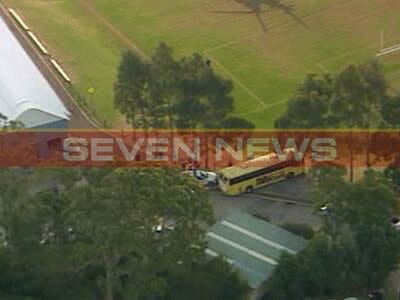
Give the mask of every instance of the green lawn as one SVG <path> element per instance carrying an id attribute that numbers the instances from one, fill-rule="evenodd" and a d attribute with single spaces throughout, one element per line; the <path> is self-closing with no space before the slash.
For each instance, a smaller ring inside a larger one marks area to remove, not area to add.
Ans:
<path id="1" fill-rule="evenodd" d="M 114 110 L 112 88 L 120 55 L 122 49 L 136 46 L 148 55 L 159 41 L 165 41 L 176 49 L 176 55 L 188 55 L 196 51 L 211 57 L 215 67 L 220 73 L 234 81 L 235 114 L 248 118 L 260 128 L 270 128 L 274 120 L 285 108 L 285 102 L 307 72 L 336 71 L 349 63 L 360 62 L 373 58 L 380 46 L 380 34 L 384 29 L 385 47 L 400 43 L 400 19 L 398 15 L 400 2 L 389 0 L 292 0 L 295 4 L 294 17 L 281 11 L 269 9 L 260 16 L 268 29 L 264 33 L 254 14 L 229 14 L 212 12 L 217 11 L 245 10 L 247 9 L 233 0 L 40 0 L 0 0 L 19 11 L 70 73 L 79 90 L 84 94 L 89 87 L 95 87 L 97 92 L 90 100 L 100 118 L 121 127 L 122 117 Z M 393 88 L 400 87 L 400 51 L 381 58 Z"/>

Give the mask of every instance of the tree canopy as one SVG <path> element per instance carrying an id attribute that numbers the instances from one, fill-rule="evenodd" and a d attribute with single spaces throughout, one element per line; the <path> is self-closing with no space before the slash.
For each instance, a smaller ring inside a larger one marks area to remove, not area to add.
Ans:
<path id="1" fill-rule="evenodd" d="M 125 115 L 127 122 L 135 128 L 223 128 L 229 126 L 249 128 L 255 127 L 248 121 L 231 115 L 234 109 L 231 93 L 233 89 L 232 82 L 218 75 L 204 57 L 197 53 L 177 59 L 173 55 L 173 50 L 164 43 L 160 43 L 154 50 L 149 60 L 145 61 L 134 53 L 130 51 L 124 52 L 118 71 L 117 80 L 114 85 L 115 101 L 115 106 Z"/>
<path id="2" fill-rule="evenodd" d="M 376 61 L 371 61 L 366 63 L 358 65 L 349 65 L 336 75 L 326 74 L 319 75 L 315 74 L 309 74 L 297 89 L 294 96 L 289 101 L 287 110 L 275 121 L 275 128 L 349 128 L 380 128 L 386 119 L 390 119 L 390 112 L 384 113 L 393 102 L 389 102 L 388 85 L 384 76 L 383 67 Z"/>
<path id="3" fill-rule="evenodd" d="M 354 156 L 357 150 L 357 145 L 353 140 L 352 129 L 377 129 L 389 126 L 395 126 L 391 109 L 398 105 L 396 100 L 388 93 L 388 84 L 385 78 L 382 65 L 375 61 L 371 61 L 359 65 L 349 65 L 336 75 L 326 74 L 319 75 L 315 74 L 309 74 L 290 100 L 286 111 L 275 121 L 275 128 L 284 129 L 289 128 L 296 129 L 349 129 L 348 144 L 348 150 L 350 174 L 350 179 L 353 180 L 353 164 Z M 371 139 L 369 136 L 369 145 L 366 149 L 366 166 L 370 166 Z"/>
<path id="4" fill-rule="evenodd" d="M 391 217 L 397 213 L 397 202 L 388 182 L 382 174 L 370 170 L 366 172 L 364 179 L 356 183 L 346 182 L 343 178 L 344 172 L 340 169 L 324 169 L 314 174 L 317 178 L 314 196 L 318 207 L 323 203 L 329 206 L 328 213 L 324 218 L 324 223 L 321 229 L 311 240 L 304 250 L 296 256 L 288 254 L 282 255 L 280 262 L 271 279 L 269 295 L 274 299 L 304 299 L 308 297 L 318 299 L 326 297 L 345 297 L 369 288 L 378 288 L 382 287 L 390 272 L 396 269 L 400 259 L 400 236 L 390 223 Z"/>
<path id="5" fill-rule="evenodd" d="M 204 238 L 206 227 L 214 222 L 213 214 L 207 191 L 193 180 L 172 169 L 86 169 L 76 171 L 81 175 L 75 177 L 75 172 L 50 171 L 57 179 L 56 189 L 52 183 L 37 190 L 29 183 L 46 174 L 42 171 L 29 175 L 16 174 L 12 171 L 3 171 L 1 185 L 1 225 L 6 231 L 5 242 L 0 244 L 0 266 L 2 273 L 0 284 L 0 294 L 41 300 L 52 299 L 104 299 L 108 300 L 157 299 L 162 300 L 173 299 L 183 290 L 189 295 L 194 295 L 201 290 L 200 299 L 218 299 L 223 295 L 229 295 L 229 299 L 242 299 L 248 291 L 247 286 L 225 261 L 219 259 L 210 261 L 205 254 L 206 243 Z M 208 276 L 213 276 L 215 280 L 207 281 Z M 22 191 L 23 178 L 27 180 Z M 198 283 L 197 278 L 204 278 Z"/>

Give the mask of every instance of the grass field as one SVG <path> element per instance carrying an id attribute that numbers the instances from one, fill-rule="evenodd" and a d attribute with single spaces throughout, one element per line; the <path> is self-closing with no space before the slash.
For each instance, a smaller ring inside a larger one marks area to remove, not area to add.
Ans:
<path id="1" fill-rule="evenodd" d="M 218 72 L 234 81 L 235 114 L 249 119 L 260 128 L 270 128 L 277 115 L 285 109 L 286 102 L 297 85 L 307 72 L 336 71 L 349 63 L 361 62 L 374 57 L 380 47 L 380 35 L 384 30 L 384 47 L 400 44 L 400 0 L 291 0 L 295 5 L 294 16 L 276 9 L 269 9 L 260 15 L 266 27 L 265 32 L 254 14 L 221 13 L 225 11 L 247 11 L 246 7 L 232 0 L 0 0 L 5 4 L 18 10 L 39 35 L 57 59 L 64 65 L 81 92 L 85 94 L 89 87 L 96 87 L 96 94 L 88 98 L 99 116 L 115 126 L 123 126 L 123 119 L 113 107 L 112 87 L 122 48 L 130 48 L 147 55 L 159 41 L 164 41 L 174 47 L 177 55 L 188 55 L 196 51 L 209 56 Z M 380 58 L 384 65 L 393 88 L 400 88 L 400 51 Z"/>

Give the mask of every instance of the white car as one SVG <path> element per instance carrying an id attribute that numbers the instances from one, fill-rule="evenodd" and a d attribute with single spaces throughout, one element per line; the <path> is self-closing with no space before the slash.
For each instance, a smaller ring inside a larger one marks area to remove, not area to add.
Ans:
<path id="1" fill-rule="evenodd" d="M 167 221 L 163 218 L 159 218 L 158 223 L 152 227 L 152 231 L 155 233 L 159 234 L 168 231 L 172 231 L 175 229 L 174 222 L 170 220 L 171 221 Z"/>
<path id="2" fill-rule="evenodd" d="M 400 219 L 398 217 L 394 217 L 391 219 L 391 223 L 393 227 L 396 231 L 400 231 Z"/>
<path id="3" fill-rule="evenodd" d="M 194 170 L 187 170 L 182 173 L 184 175 L 192 176 L 193 177 L 197 180 L 204 186 L 210 187 L 218 185 L 217 184 L 217 177 L 216 173 L 197 169 L 192 169 Z"/>
<path id="4" fill-rule="evenodd" d="M 330 205 L 328 204 L 325 205 L 319 208 L 319 214 L 323 216 L 325 216 L 329 214 L 330 209 Z"/>

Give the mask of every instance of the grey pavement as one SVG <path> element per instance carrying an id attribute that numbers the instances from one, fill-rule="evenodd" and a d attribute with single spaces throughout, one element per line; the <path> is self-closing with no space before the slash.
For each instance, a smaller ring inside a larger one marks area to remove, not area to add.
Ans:
<path id="1" fill-rule="evenodd" d="M 269 193 L 273 193 L 281 195 L 285 197 L 296 198 L 301 201 L 310 202 L 310 191 L 312 182 L 307 176 L 303 175 L 289 179 L 268 185 L 259 190 L 254 191 L 256 194 L 265 192 Z"/>
<path id="2" fill-rule="evenodd" d="M 214 207 L 214 212 L 217 219 L 220 220 L 229 215 L 232 210 L 240 210 L 254 214 L 258 216 L 268 218 L 273 224 L 282 224 L 287 222 L 308 224 L 314 228 L 318 228 L 320 224 L 320 217 L 314 213 L 313 207 L 307 206 L 284 203 L 266 199 L 260 196 L 252 195 L 247 195 L 235 197 L 226 196 L 218 192 L 211 192 L 211 200 Z"/>
<path id="3" fill-rule="evenodd" d="M 214 207 L 214 212 L 217 219 L 220 220 L 229 215 L 232 210 L 240 210 L 254 214 L 260 217 L 268 218 L 273 223 L 278 225 L 287 222 L 309 224 L 314 228 L 318 228 L 321 222 L 320 217 L 315 213 L 311 202 L 306 198 L 310 185 L 310 181 L 305 177 L 297 178 L 270 185 L 267 187 L 256 191 L 252 194 L 243 194 L 239 196 L 226 196 L 220 192 L 214 191 L 210 192 L 210 198 Z M 276 201 L 262 195 L 263 192 L 269 192 L 281 195 L 282 197 L 289 196 L 303 199 L 299 204 L 290 204 L 283 201 Z"/>

